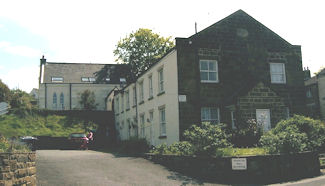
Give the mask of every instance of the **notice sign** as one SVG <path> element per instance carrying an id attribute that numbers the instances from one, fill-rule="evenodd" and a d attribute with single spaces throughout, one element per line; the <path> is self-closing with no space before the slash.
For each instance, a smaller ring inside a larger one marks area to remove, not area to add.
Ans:
<path id="1" fill-rule="evenodd" d="M 232 158 L 232 170 L 247 170 L 247 159 L 245 158 Z"/>

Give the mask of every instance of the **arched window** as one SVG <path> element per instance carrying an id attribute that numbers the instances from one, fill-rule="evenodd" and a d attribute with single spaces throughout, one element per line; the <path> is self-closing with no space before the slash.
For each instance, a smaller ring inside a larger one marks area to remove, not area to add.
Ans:
<path id="1" fill-rule="evenodd" d="M 53 108 L 56 109 L 57 107 L 57 96 L 55 92 L 53 95 Z"/>
<path id="2" fill-rule="evenodd" d="M 64 109 L 64 95 L 62 92 L 60 95 L 60 105 L 61 109 Z"/>

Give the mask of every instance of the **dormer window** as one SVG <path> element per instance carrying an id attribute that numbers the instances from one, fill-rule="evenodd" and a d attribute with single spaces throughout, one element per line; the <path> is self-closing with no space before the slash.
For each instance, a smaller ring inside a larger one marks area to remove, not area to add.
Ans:
<path id="1" fill-rule="evenodd" d="M 62 83 L 63 81 L 63 77 L 51 77 L 51 81 L 55 83 Z"/>
<path id="2" fill-rule="evenodd" d="M 82 77 L 81 80 L 83 82 L 89 82 L 89 78 L 87 77 Z"/>

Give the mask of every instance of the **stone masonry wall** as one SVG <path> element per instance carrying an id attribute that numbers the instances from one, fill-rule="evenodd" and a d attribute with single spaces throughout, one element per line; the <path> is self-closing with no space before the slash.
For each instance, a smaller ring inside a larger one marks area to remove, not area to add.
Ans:
<path id="1" fill-rule="evenodd" d="M 32 153 L 0 153 L 0 186 L 22 185 L 31 186 L 35 186 L 36 184 L 36 165 L 35 161 L 36 159 L 36 155 L 33 151 Z"/>
<path id="2" fill-rule="evenodd" d="M 247 95 L 239 98 L 238 101 L 238 105 L 240 112 L 241 120 L 246 121 L 249 119 L 256 119 L 256 109 L 270 109 L 271 125 L 272 127 L 276 126 L 274 125 L 281 120 L 286 118 L 286 114 L 285 109 L 286 106 L 282 98 L 276 95 L 275 91 L 274 93 L 270 88 L 264 86 L 263 83 L 258 83 Z"/>

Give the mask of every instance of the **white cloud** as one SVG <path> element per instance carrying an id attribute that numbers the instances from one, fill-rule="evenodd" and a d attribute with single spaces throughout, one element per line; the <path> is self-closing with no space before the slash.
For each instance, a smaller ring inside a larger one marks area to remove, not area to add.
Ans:
<path id="1" fill-rule="evenodd" d="M 3 74 L 1 72 L 0 77 L 0 78 L 4 83 L 8 85 L 10 89 L 14 89 L 18 88 L 25 91 L 29 93 L 32 89 L 33 88 L 37 88 L 38 86 L 38 82 L 39 68 L 37 67 L 22 67 L 20 68 L 14 69 L 7 72 Z"/>
<path id="2" fill-rule="evenodd" d="M 12 43 L 4 41 L 0 41 L 0 50 L 2 50 L 8 53 L 15 55 L 26 57 L 36 57 L 41 56 L 41 52 L 35 49 L 31 48 L 27 46 L 19 45 L 13 45 Z"/>

